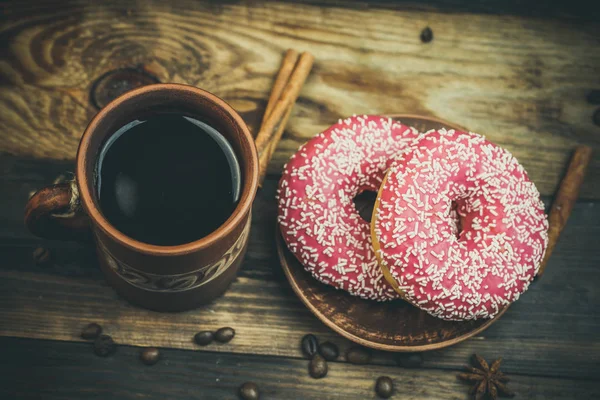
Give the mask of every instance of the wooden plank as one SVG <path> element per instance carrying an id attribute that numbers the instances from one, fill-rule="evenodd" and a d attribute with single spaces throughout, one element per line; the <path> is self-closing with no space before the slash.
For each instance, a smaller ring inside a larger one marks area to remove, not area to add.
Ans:
<path id="1" fill-rule="evenodd" d="M 411 10 L 427 12 L 434 11 L 448 13 L 467 13 L 501 15 L 513 15 L 543 18 L 557 17 L 562 18 L 571 18 L 579 20 L 597 20 L 600 15 L 600 11 L 597 6 L 586 1 L 558 2 L 552 2 L 544 6 L 533 0 L 483 0 L 475 2 L 460 0 L 433 0 L 425 2 L 418 2 L 390 0 L 379 0 L 375 1 L 345 1 L 343 7 L 364 10 L 375 8 L 381 8 L 399 11 Z M 339 6 L 340 2 L 336 0 L 303 0 L 294 2 L 325 6 Z"/>
<path id="2" fill-rule="evenodd" d="M 378 0 L 371 1 L 363 0 L 349 0 L 342 3 L 338 0 L 267 0 L 260 3 L 287 3 L 302 4 L 324 8 L 329 7 L 340 7 L 367 12 L 376 9 L 399 11 L 437 12 L 452 14 L 458 13 L 475 14 L 508 15 L 541 18 L 560 18 L 568 20 L 584 20 L 595 21 L 600 19 L 600 10 L 595 4 L 582 0 L 576 0 L 569 2 L 553 2 L 544 6 L 533 0 L 482 0 L 475 3 L 463 0 L 431 0 L 425 3 L 416 1 Z M 31 3 L 35 3 L 38 10 L 46 12 L 53 9 L 56 0 L 26 0 Z M 213 3 L 209 2 L 202 2 L 206 11 L 218 14 L 224 12 L 222 2 Z M 237 2 L 244 5 L 255 7 L 258 6 L 250 1 L 245 0 Z"/>
<path id="3" fill-rule="evenodd" d="M 598 149 L 600 128 L 591 122 L 595 107 L 585 101 L 586 93 L 599 86 L 600 44 L 596 33 L 600 28 L 600 21 L 575 21 L 464 13 L 424 12 L 411 10 L 344 8 L 329 3 L 324 6 L 270 2 L 265 4 L 253 2 L 211 6 L 197 2 L 171 5 L 155 2 L 128 9 L 115 0 L 100 3 L 72 2 L 68 9 L 51 0 L 41 6 L 28 2 L 13 2 L 5 12 L 12 17 L 0 22 L 0 33 L 9 50 L 0 57 L 0 75 L 4 84 L 0 96 L 0 150 L 11 154 L 59 159 L 73 159 L 81 132 L 96 111 L 89 101 L 90 88 L 97 78 L 116 68 L 135 67 L 155 75 L 162 81 L 192 84 L 216 93 L 232 104 L 256 131 L 283 49 L 290 47 L 313 52 L 317 61 L 292 117 L 284 140 L 279 146 L 269 171 L 276 174 L 299 145 L 341 117 L 357 113 L 417 113 L 444 118 L 486 135 L 493 141 L 508 148 L 521 161 L 542 193 L 552 194 L 575 143 L 588 143 Z M 587 198 L 600 199 L 600 186 L 590 184 L 600 178 L 600 155 L 598 151 L 581 194 Z M 432 26 L 434 42 L 422 45 L 418 36 L 424 26 Z"/>
<path id="4" fill-rule="evenodd" d="M 273 197 L 277 181 L 269 179 L 257 198 L 248 255 L 239 277 L 225 296 L 208 306 L 186 313 L 166 314 L 147 311 L 130 305 L 120 299 L 105 283 L 97 267 L 92 249 L 73 244 L 41 242 L 14 237 L 1 239 L 0 291 L 0 335 L 9 336 L 78 341 L 81 327 L 89 322 L 98 322 L 114 333 L 118 342 L 135 345 L 195 349 L 191 339 L 196 331 L 230 325 L 237 329 L 238 334 L 231 344 L 206 348 L 211 351 L 299 357 L 298 343 L 303 335 L 310 332 L 316 333 L 321 339 L 337 342 L 344 351 L 351 344 L 336 335 L 317 320 L 294 295 L 281 272 L 274 247 L 275 206 Z M 578 203 L 543 279 L 533 285 L 500 321 L 474 339 L 442 351 L 425 354 L 425 365 L 429 367 L 457 369 L 476 351 L 490 358 L 505 356 L 507 372 L 549 376 L 592 377 L 600 373 L 600 293 L 595 289 L 599 276 L 600 249 L 596 245 L 600 232 L 600 209 L 597 203 Z M 54 262 L 48 266 L 35 266 L 30 254 L 38 243 L 46 243 L 54 249 Z M 375 353 L 374 363 L 385 365 L 394 364 L 393 354 Z"/>
<path id="5" fill-rule="evenodd" d="M 150 368 L 138 361 L 139 348 L 119 345 L 117 353 L 109 358 L 99 358 L 94 355 L 89 344 L 2 338 L 0 342 L 4 353 L 0 361 L 1 382 L 0 389 L 3 398 L 29 399 L 34 398 L 54 399 L 98 397 L 116 399 L 142 398 L 147 399 L 234 399 L 240 384 L 252 380 L 259 385 L 262 399 L 375 399 L 374 383 L 378 376 L 386 375 L 393 378 L 395 387 L 395 399 L 466 399 L 469 386 L 457 380 L 455 371 L 415 370 L 384 366 L 361 366 L 338 362 L 330 362 L 328 376 L 320 380 L 313 380 L 307 374 L 307 361 L 273 357 L 170 350 L 163 349 L 163 360 Z M 519 399 L 563 399 L 567 398 L 590 399 L 600 397 L 600 389 L 594 381 L 556 379 L 517 375 L 511 377 L 509 387 L 517 393 Z"/>
<path id="6" fill-rule="evenodd" d="M 233 326 L 238 333 L 231 344 L 212 346 L 201 350 L 247 354 L 262 354 L 295 357 L 300 357 L 298 345 L 302 336 L 309 332 L 317 334 L 321 339 L 336 342 L 344 352 L 352 344 L 330 331 L 308 312 L 292 294 L 278 295 L 287 291 L 283 284 L 240 278 L 225 296 L 208 307 L 180 314 L 158 314 L 133 307 L 117 298 L 110 288 L 97 281 L 83 278 L 56 278 L 42 274 L 6 273 L 2 270 L 0 288 L 4 292 L 0 299 L 0 315 L 3 322 L 0 335 L 8 336 L 77 341 L 82 327 L 89 322 L 97 322 L 113 333 L 118 342 L 145 346 L 152 345 L 171 348 L 198 349 L 192 342 L 193 334 L 200 330 L 215 329 L 224 326 Z M 580 378 L 593 378 L 600 370 L 600 344 L 597 337 L 598 320 L 582 321 L 572 325 L 551 324 L 546 322 L 547 312 L 536 318 L 519 312 L 526 306 L 521 302 L 499 322 L 480 336 L 451 348 L 425 355 L 425 367 L 459 368 L 472 353 L 480 353 L 490 358 L 503 356 L 506 360 L 505 368 L 508 372 Z M 377 352 L 372 363 L 386 365 L 394 364 L 394 354 Z M 571 325 L 579 334 L 569 336 Z M 585 328 L 587 339 L 579 338 Z M 555 321 L 559 316 L 549 315 Z"/>

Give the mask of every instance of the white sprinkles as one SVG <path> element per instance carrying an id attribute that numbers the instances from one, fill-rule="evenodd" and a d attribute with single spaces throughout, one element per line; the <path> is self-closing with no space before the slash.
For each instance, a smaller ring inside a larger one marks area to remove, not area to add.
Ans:
<path id="1" fill-rule="evenodd" d="M 351 117 L 340 121 L 302 146 L 285 167 L 277 193 L 279 208 L 278 222 L 284 239 L 290 250 L 308 271 L 318 280 L 363 298 L 382 301 L 398 298 L 397 294 L 384 278 L 372 249 L 370 225 L 360 217 L 353 203 L 354 196 L 365 190 L 377 191 L 388 168 L 418 135 L 416 130 L 385 117 L 363 115 Z"/>
<path id="2" fill-rule="evenodd" d="M 379 207 L 375 211 L 374 231 L 379 247 L 378 256 L 383 267 L 390 271 L 405 299 L 434 316 L 449 320 L 467 320 L 493 317 L 505 306 L 516 300 L 528 287 L 537 272 L 547 244 L 547 221 L 538 191 L 516 159 L 507 151 L 489 142 L 477 134 L 442 129 L 423 133 L 392 169 L 381 192 Z"/>

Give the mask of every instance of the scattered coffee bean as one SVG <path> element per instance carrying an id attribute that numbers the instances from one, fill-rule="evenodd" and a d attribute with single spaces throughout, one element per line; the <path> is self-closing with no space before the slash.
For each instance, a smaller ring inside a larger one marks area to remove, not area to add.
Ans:
<path id="1" fill-rule="evenodd" d="M 260 397 L 259 389 L 257 384 L 253 382 L 246 382 L 240 386 L 239 391 L 240 398 L 244 400 L 258 400 Z"/>
<path id="2" fill-rule="evenodd" d="M 337 346 L 333 343 L 329 342 L 323 342 L 319 347 L 319 353 L 328 361 L 332 361 L 338 358 L 339 354 L 339 350 Z"/>
<path id="3" fill-rule="evenodd" d="M 160 350 L 154 347 L 143 348 L 140 354 L 140 359 L 144 364 L 149 365 L 153 365 L 157 363 L 159 361 L 160 357 Z"/>
<path id="4" fill-rule="evenodd" d="M 398 365 L 403 367 L 410 368 L 415 368 L 419 367 L 423 365 L 423 357 L 421 353 L 407 353 L 403 354 L 398 354 L 396 357 L 396 361 Z"/>
<path id="5" fill-rule="evenodd" d="M 195 343 L 201 346 L 205 346 L 210 344 L 214 340 L 215 336 L 213 332 L 211 331 L 202 331 L 195 334 L 194 339 Z"/>
<path id="6" fill-rule="evenodd" d="M 596 105 L 599 105 L 600 103 L 600 90 L 592 90 L 587 94 L 586 98 L 588 103 Z"/>
<path id="7" fill-rule="evenodd" d="M 81 333 L 81 337 L 86 340 L 92 340 L 97 338 L 102 332 L 102 328 L 99 324 L 95 323 L 90 323 L 83 329 Z"/>
<path id="8" fill-rule="evenodd" d="M 315 354 L 315 355 L 312 359 L 309 364 L 309 373 L 312 378 L 319 379 L 324 377 L 327 375 L 328 369 L 327 361 L 319 354 Z"/>
<path id="9" fill-rule="evenodd" d="M 318 340 L 314 334 L 308 334 L 302 337 L 301 344 L 301 349 L 303 354 L 310 359 L 317 353 L 319 345 L 318 344 Z"/>
<path id="10" fill-rule="evenodd" d="M 33 255 L 33 259 L 36 264 L 41 265 L 47 264 L 50 260 L 51 258 L 51 253 L 49 249 L 41 247 L 39 247 L 34 250 Z"/>
<path id="11" fill-rule="evenodd" d="M 391 378 L 386 376 L 381 376 L 376 380 L 375 390 L 378 396 L 382 398 L 388 398 L 392 396 L 393 392 L 393 382 Z"/>
<path id="12" fill-rule="evenodd" d="M 222 343 L 227 343 L 233 339 L 235 335 L 235 330 L 232 328 L 228 327 L 224 327 L 219 329 L 215 332 L 215 340 Z"/>
<path id="13" fill-rule="evenodd" d="M 433 32 L 431 28 L 429 27 L 427 27 L 423 29 L 420 35 L 420 38 L 423 43 L 428 43 L 432 41 L 433 39 Z"/>
<path id="14" fill-rule="evenodd" d="M 361 347 L 352 347 L 347 351 L 346 356 L 346 360 L 351 363 L 356 364 L 365 364 L 369 362 L 371 357 L 368 351 Z"/>
<path id="15" fill-rule="evenodd" d="M 598 109 L 597 109 L 593 115 L 593 118 L 592 118 L 595 125 L 600 126 L 600 108 Z"/>
<path id="16" fill-rule="evenodd" d="M 94 350 L 95 354 L 102 357 L 106 357 L 112 354 L 116 351 L 116 345 L 111 336 L 103 334 L 95 338 L 94 345 Z"/>

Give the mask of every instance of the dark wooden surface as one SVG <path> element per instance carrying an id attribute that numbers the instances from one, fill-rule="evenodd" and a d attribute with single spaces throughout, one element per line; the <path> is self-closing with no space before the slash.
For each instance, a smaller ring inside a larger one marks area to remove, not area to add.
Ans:
<path id="1" fill-rule="evenodd" d="M 423 354 L 425 364 L 416 370 L 397 367 L 394 354 L 374 351 L 370 364 L 356 367 L 342 357 L 330 365 L 329 375 L 319 382 L 310 378 L 298 346 L 301 336 L 310 332 L 338 344 L 343 352 L 352 344 L 324 326 L 294 295 L 281 270 L 274 247 L 275 191 L 280 166 L 298 144 L 341 116 L 355 112 L 420 113 L 445 118 L 486 134 L 516 153 L 549 203 L 574 143 L 587 143 L 598 149 L 600 130 L 590 118 L 599 106 L 585 99 L 591 89 L 600 89 L 600 22 L 586 4 L 564 2 L 542 10 L 536 2 L 486 1 L 476 5 L 456 0 L 416 3 L 271 2 L 178 2 L 172 6 L 156 2 L 61 2 L 57 1 L 4 3 L 0 19 L 0 293 L 0 399 L 144 398 L 233 399 L 241 382 L 257 381 L 265 399 L 374 399 L 373 383 L 380 374 L 393 377 L 396 389 L 395 399 L 467 399 L 468 387 L 454 377 L 474 351 L 489 359 L 504 356 L 503 366 L 519 399 L 599 399 L 597 380 L 600 370 L 600 201 L 598 151 L 578 203 L 544 275 L 497 323 L 477 336 L 450 348 Z M 287 46 L 315 52 L 316 66 L 300 99 L 267 180 L 256 201 L 249 252 L 237 280 L 223 298 L 198 310 L 174 314 L 153 313 L 127 304 L 104 282 L 90 246 L 66 242 L 42 241 L 27 234 L 22 221 L 24 205 L 30 192 L 52 182 L 61 172 L 71 169 L 78 138 L 95 109 L 88 94 L 96 78 L 116 68 L 144 68 L 162 80 L 189 83 L 212 90 L 236 106 L 253 129 L 257 128 L 281 54 Z M 115 356 L 98 359 L 79 336 L 82 326 L 97 321 L 120 345 Z M 191 341 L 196 331 L 232 325 L 238 333 L 231 343 L 200 348 Z M 140 346 L 160 346 L 165 359 L 149 368 L 137 360 Z M 41 244 L 52 250 L 53 260 L 47 265 L 35 265 L 31 252 Z M 423 26 L 430 25 L 436 38 L 427 48 L 417 40 Z"/>
<path id="2" fill-rule="evenodd" d="M 585 100 L 589 91 L 600 88 L 600 23 L 593 12 L 571 14 L 557 10 L 569 9 L 569 3 L 551 7 L 543 18 L 533 11 L 542 8 L 533 0 L 522 2 L 489 0 L 467 12 L 471 1 L 450 11 L 460 0 L 439 0 L 431 4 L 384 2 L 385 7 L 367 7 L 366 3 L 330 1 L 301 3 L 268 1 L 156 1 L 14 0 L 5 6 L 0 27 L 0 40 L 6 47 L 0 67 L 3 89 L 0 93 L 0 131 L 19 132 L 18 139 L 10 135 L 0 135 L 0 149 L 15 155 L 69 160 L 74 155 L 83 129 L 97 110 L 89 99 L 96 81 L 112 71 L 128 68 L 139 71 L 137 75 L 102 87 L 113 93 L 149 74 L 161 81 L 192 84 L 218 94 L 236 108 L 256 133 L 282 54 L 289 46 L 315 55 L 315 64 L 295 108 L 283 141 L 278 146 L 268 172 L 275 175 L 299 145 L 338 119 L 357 113 L 410 113 L 442 118 L 483 134 L 515 154 L 545 196 L 553 193 L 572 148 L 580 142 L 599 148 L 599 129 L 591 119 L 597 107 Z M 583 198 L 600 199 L 600 186 L 585 182 L 582 191 Z M 596 153 L 590 169 L 590 181 L 600 180 L 600 151 Z M 420 31 L 429 25 L 435 34 L 432 42 L 424 45 L 419 39 Z M 501 13 L 477 13 L 482 9 L 498 9 Z M 521 13 L 509 13 L 520 2 Z"/>

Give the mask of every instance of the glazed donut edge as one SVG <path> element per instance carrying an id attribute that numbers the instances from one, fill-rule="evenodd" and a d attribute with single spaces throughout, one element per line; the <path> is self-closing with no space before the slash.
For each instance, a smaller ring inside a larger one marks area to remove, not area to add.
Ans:
<path id="1" fill-rule="evenodd" d="M 475 133 L 442 129 L 421 134 L 414 147 L 403 155 L 387 174 L 379 190 L 371 223 L 371 234 L 374 251 L 384 276 L 403 299 L 436 317 L 448 320 L 467 320 L 492 318 L 526 291 L 536 274 L 546 249 L 548 222 L 537 190 L 524 169 L 512 154 Z"/>
<path id="2" fill-rule="evenodd" d="M 381 256 L 381 248 L 379 240 L 376 233 L 375 226 L 376 226 L 375 222 L 377 218 L 377 213 L 383 188 L 390 172 L 388 169 L 378 191 L 373 209 L 370 226 L 370 231 L 373 250 L 379 266 L 381 268 L 383 275 L 386 280 L 403 300 L 410 302 L 406 297 L 404 293 L 400 288 L 395 278 L 393 277 L 389 268 L 386 264 Z"/>
<path id="3" fill-rule="evenodd" d="M 316 279 L 323 283 L 348 292 L 352 295 L 371 300 L 388 301 L 399 297 L 383 275 L 373 252 L 371 243 L 370 224 L 359 215 L 353 200 L 362 191 L 377 191 L 385 174 L 396 158 L 397 154 L 409 146 L 420 135 L 417 130 L 390 117 L 370 115 L 359 115 L 340 120 L 302 145 L 285 165 L 277 190 L 278 208 L 277 221 L 286 246 L 307 271 Z"/>

